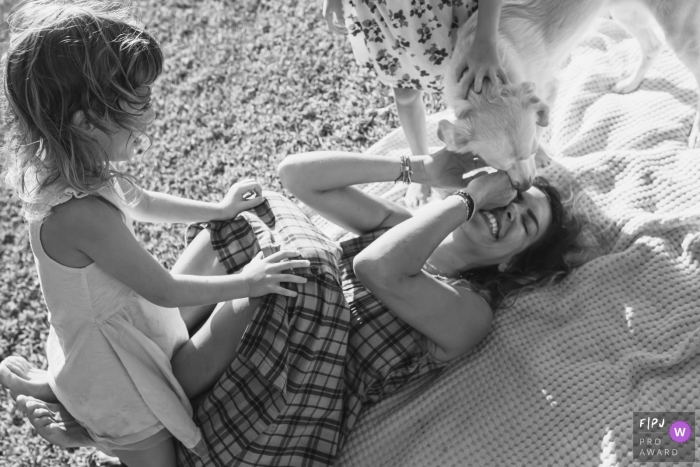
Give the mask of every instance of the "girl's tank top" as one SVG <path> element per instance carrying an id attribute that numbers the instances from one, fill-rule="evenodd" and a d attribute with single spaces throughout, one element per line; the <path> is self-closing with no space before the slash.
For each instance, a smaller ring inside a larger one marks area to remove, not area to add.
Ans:
<path id="1" fill-rule="evenodd" d="M 107 449 L 145 449 L 158 443 L 172 434 L 187 447 L 196 451 L 204 448 L 199 429 L 192 420 L 192 407 L 172 372 L 170 360 L 176 351 L 189 339 L 187 330 L 178 310 L 161 307 L 149 302 L 93 263 L 83 268 L 68 267 L 55 261 L 44 251 L 41 240 L 42 219 L 29 222 L 30 240 L 43 294 L 49 313 L 50 328 L 46 348 L 49 366 L 49 383 L 59 400 L 101 446 Z M 116 190 L 104 190 L 103 196 L 119 210 L 126 225 L 133 235 L 132 221 L 127 212 L 121 208 L 121 190 L 115 185 Z M 51 207 L 75 197 L 80 198 L 86 196 L 66 187 L 50 203 Z"/>

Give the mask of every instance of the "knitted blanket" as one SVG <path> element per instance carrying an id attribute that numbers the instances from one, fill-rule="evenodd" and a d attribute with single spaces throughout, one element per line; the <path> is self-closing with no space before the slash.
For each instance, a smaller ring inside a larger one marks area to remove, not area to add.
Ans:
<path id="1" fill-rule="evenodd" d="M 520 296 L 514 307 L 496 312 L 492 331 L 479 346 L 435 377 L 415 381 L 400 393 L 366 410 L 341 454 L 338 466 L 399 467 L 632 465 L 633 411 L 695 411 L 700 402 L 700 151 L 687 149 L 687 138 L 694 114 L 697 91 L 695 80 L 667 46 L 636 92 L 626 95 L 612 94 L 610 87 L 632 71 L 640 54 L 638 43 L 608 19 L 566 60 L 560 75 L 560 90 L 546 135 L 555 161 L 540 173 L 553 182 L 570 184 L 579 199 L 578 205 L 596 225 L 608 227 L 602 236 L 604 253 L 584 265 L 558 285 Z M 411 154 L 399 128 L 367 151 L 378 154 Z M 404 195 L 389 183 L 365 188 L 398 200 Z M 343 232 L 316 218 L 327 233 L 339 239 Z M 446 115 L 433 115 L 429 122 L 429 134 L 436 135 L 437 121 Z M 431 145 L 442 145 L 434 136 Z"/>

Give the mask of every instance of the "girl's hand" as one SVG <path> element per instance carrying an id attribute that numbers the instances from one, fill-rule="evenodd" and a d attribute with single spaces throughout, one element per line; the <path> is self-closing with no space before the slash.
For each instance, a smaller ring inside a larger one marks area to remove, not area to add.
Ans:
<path id="1" fill-rule="evenodd" d="M 282 272 L 293 268 L 309 267 L 311 263 L 307 260 L 292 260 L 284 261 L 290 258 L 298 257 L 299 253 L 295 251 L 283 250 L 264 258 L 261 250 L 242 270 L 240 274 L 244 275 L 249 287 L 248 297 L 257 297 L 268 294 L 273 293 L 295 298 L 298 294 L 294 291 L 282 287 L 279 283 L 286 282 L 302 284 L 307 282 L 306 278 L 290 274 L 282 274 Z"/>
<path id="2" fill-rule="evenodd" d="M 425 157 L 423 164 L 426 179 L 420 182 L 436 188 L 456 190 L 466 187 L 468 182 L 463 179 L 463 174 L 488 166 L 483 160 L 472 154 L 461 154 L 450 151 L 446 147 L 435 153 Z"/>
<path id="3" fill-rule="evenodd" d="M 217 206 L 220 212 L 220 216 L 217 220 L 224 220 L 234 218 L 243 211 L 251 209 L 262 203 L 264 199 L 260 185 L 253 179 L 245 179 L 234 184 Z"/>
<path id="4" fill-rule="evenodd" d="M 496 44 L 492 41 L 483 41 L 475 39 L 466 56 L 465 68 L 457 70 L 457 78 L 463 91 L 463 95 L 466 97 L 472 84 L 475 92 L 480 93 L 482 89 L 483 79 L 487 76 L 491 82 L 495 86 L 499 84 L 499 79 L 504 84 L 510 83 L 507 76 L 501 65 Z"/>
<path id="5" fill-rule="evenodd" d="M 506 206 L 513 200 L 517 193 L 511 182 L 510 178 L 505 171 L 496 171 L 491 173 L 483 172 L 479 173 L 467 180 L 468 186 L 464 191 L 470 194 L 474 200 L 476 210 L 489 210 Z"/>
<path id="6" fill-rule="evenodd" d="M 329 30 L 334 33 L 343 35 L 347 33 L 347 29 L 344 24 L 344 15 L 342 3 L 342 0 L 323 0 L 323 8 L 322 13 L 327 23 Z"/>

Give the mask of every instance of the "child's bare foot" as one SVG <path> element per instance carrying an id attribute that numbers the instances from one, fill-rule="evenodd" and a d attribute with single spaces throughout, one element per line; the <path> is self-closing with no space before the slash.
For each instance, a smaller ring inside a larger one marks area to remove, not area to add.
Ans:
<path id="1" fill-rule="evenodd" d="M 94 446 L 94 443 L 86 431 L 60 403 L 48 403 L 29 396 L 19 395 L 16 402 L 19 410 L 24 413 L 39 435 L 51 443 L 63 448 L 86 447 Z"/>
<path id="2" fill-rule="evenodd" d="M 57 402 L 57 398 L 51 389 L 48 383 L 48 371 L 38 369 L 23 358 L 18 356 L 11 356 L 4 359 L 0 364 L 0 385 L 10 390 L 11 396 L 15 399 L 20 395 L 30 396 L 48 402 Z"/>

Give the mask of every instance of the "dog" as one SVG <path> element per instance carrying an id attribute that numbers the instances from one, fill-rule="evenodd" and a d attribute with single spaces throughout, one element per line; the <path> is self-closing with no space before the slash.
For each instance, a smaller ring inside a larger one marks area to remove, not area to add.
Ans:
<path id="1" fill-rule="evenodd" d="M 638 87 L 662 45 L 653 28 L 654 20 L 659 24 L 673 50 L 694 75 L 700 88 L 700 0 L 530 0 L 522 3 L 505 4 L 502 8 L 497 41 L 501 62 L 512 84 L 504 85 L 486 81 L 480 94 L 465 89 L 465 84 L 459 75 L 468 65 L 465 61 L 466 53 L 473 42 L 478 12 L 459 28 L 450 59 L 450 69 L 445 78 L 445 98 L 448 106 L 453 108 L 457 119 L 454 123 L 444 120 L 439 122 L 438 135 L 450 150 L 459 154 L 472 153 L 494 168 L 506 171 L 517 190 L 525 190 L 531 186 L 538 163 L 543 166 L 548 160 L 547 150 L 538 142 L 539 133 L 549 123 L 549 109 L 556 97 L 556 73 L 573 48 L 587 36 L 605 10 L 639 41 L 642 51 L 642 58 L 635 72 L 615 85 L 613 91 L 621 93 L 632 92 Z M 700 147 L 700 97 L 689 138 L 689 147 Z"/>

